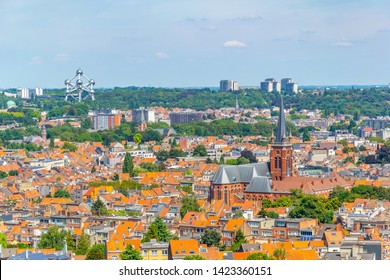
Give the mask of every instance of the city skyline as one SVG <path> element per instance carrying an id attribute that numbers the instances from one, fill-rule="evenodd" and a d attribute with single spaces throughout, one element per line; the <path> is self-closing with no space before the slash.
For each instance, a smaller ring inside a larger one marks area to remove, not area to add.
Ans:
<path id="1" fill-rule="evenodd" d="M 329 1 L 322 3 L 306 0 L 282 1 L 183 1 L 163 1 L 119 1 L 79 2 L 55 3 L 45 0 L 31 2 L 20 0 L 16 1 L 4 1 L 0 4 L 1 18 L 0 58 L 2 62 L 0 69 L 0 88 L 30 87 L 63 88 L 65 79 L 71 76 L 79 67 L 96 80 L 96 87 L 133 86 L 176 87 L 218 87 L 219 80 L 230 79 L 238 81 L 240 85 L 258 86 L 261 80 L 271 77 L 292 77 L 300 85 L 387 85 L 390 60 L 386 53 L 390 42 L 390 3 L 383 1 Z"/>

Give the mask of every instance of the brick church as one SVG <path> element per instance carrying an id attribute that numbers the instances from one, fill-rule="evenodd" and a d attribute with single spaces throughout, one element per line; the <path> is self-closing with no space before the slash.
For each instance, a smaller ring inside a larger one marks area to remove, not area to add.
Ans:
<path id="1" fill-rule="evenodd" d="M 264 162 L 234 166 L 220 166 L 211 180 L 211 185 L 209 195 L 211 200 L 223 200 L 225 205 L 230 206 L 235 202 L 252 201 L 260 201 L 267 199 L 274 201 L 278 199 L 282 196 L 289 196 L 291 189 L 301 189 L 303 193 L 321 195 L 327 196 L 337 185 L 349 188 L 351 186 L 343 179 L 337 175 L 327 178 L 301 177 L 296 177 L 292 176 L 293 166 L 293 150 L 291 140 L 291 134 L 287 137 L 283 98 L 281 95 L 280 100 L 280 107 L 276 137 L 273 134 L 271 138 L 270 163 Z"/>

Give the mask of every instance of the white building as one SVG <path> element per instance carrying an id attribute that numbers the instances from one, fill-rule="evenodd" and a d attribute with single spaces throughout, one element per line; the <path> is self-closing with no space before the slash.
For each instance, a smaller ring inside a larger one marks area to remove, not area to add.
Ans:
<path id="1" fill-rule="evenodd" d="M 30 99 L 30 92 L 28 88 L 20 88 L 18 92 L 18 96 L 23 99 Z"/>

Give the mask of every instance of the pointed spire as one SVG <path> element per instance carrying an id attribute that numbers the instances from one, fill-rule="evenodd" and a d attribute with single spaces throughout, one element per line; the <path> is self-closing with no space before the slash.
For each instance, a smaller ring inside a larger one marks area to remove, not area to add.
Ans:
<path id="1" fill-rule="evenodd" d="M 271 137 L 270 141 L 271 139 L 271 143 L 273 143 L 275 139 L 274 132 L 273 128 L 271 133 Z"/>
<path id="2" fill-rule="evenodd" d="M 278 123 L 276 139 L 276 142 L 280 143 L 284 141 L 286 138 L 286 125 L 284 109 L 283 97 L 281 93 L 280 98 L 280 109 Z"/>
<path id="3" fill-rule="evenodd" d="M 236 102 L 235 109 L 238 110 L 239 109 L 238 98 L 237 93 L 236 96 Z"/>

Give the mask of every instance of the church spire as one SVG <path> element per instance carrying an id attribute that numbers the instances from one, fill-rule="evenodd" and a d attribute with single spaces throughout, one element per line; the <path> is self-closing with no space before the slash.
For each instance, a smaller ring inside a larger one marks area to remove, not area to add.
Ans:
<path id="1" fill-rule="evenodd" d="M 235 109 L 238 110 L 239 109 L 238 98 L 236 93 L 236 102 Z"/>
<path id="2" fill-rule="evenodd" d="M 276 139 L 276 142 L 280 143 L 285 141 L 287 137 L 286 136 L 286 125 L 284 109 L 283 97 L 281 93 L 280 100 L 280 107 L 278 123 Z"/>

